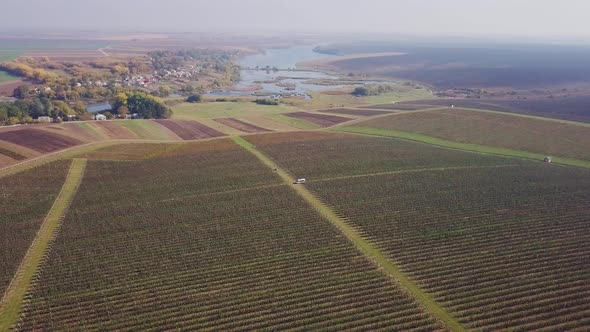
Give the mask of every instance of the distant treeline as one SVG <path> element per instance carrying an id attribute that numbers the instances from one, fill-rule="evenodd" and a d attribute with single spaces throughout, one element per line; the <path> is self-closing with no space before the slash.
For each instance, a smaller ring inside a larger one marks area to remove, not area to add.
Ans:
<path id="1" fill-rule="evenodd" d="M 71 104 L 58 100 L 54 100 L 44 97 L 33 97 L 31 98 L 17 100 L 14 102 L 4 102 L 0 103 L 0 125 L 9 125 L 33 123 L 41 117 L 48 117 L 55 121 L 89 120 L 93 118 L 87 111 L 86 105 L 82 102 L 75 102 Z M 172 113 L 171 109 L 163 103 L 161 99 L 145 93 L 136 91 L 124 92 L 118 94 L 112 110 L 103 113 L 110 119 L 116 115 L 124 117 L 128 114 L 137 114 L 137 117 L 147 119 L 156 119 L 169 118 Z"/>
<path id="2" fill-rule="evenodd" d="M 14 102 L 6 102 L 0 103 L 0 125 L 12 125 L 17 124 L 32 123 L 40 117 L 47 116 L 53 119 L 59 119 L 67 121 L 72 117 L 80 119 L 89 119 L 90 115 L 86 115 L 86 106 L 82 103 L 77 103 L 70 105 L 62 101 L 52 100 L 42 97 L 36 97 L 24 100 L 18 100 Z"/>
<path id="3" fill-rule="evenodd" d="M 172 111 L 160 98 L 138 91 L 132 91 L 128 92 L 122 92 L 117 95 L 113 108 L 113 113 L 122 116 L 129 114 L 137 114 L 139 118 L 148 119 L 161 119 L 168 118 L 172 115 Z"/>
<path id="4" fill-rule="evenodd" d="M 371 96 L 378 95 L 391 92 L 396 91 L 396 87 L 393 85 L 367 85 L 369 86 L 364 86 L 355 88 L 352 93 L 353 95 L 358 96 Z"/>

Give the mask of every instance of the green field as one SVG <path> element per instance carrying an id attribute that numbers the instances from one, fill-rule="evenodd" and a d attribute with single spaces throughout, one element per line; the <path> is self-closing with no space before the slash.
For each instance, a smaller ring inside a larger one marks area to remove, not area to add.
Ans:
<path id="1" fill-rule="evenodd" d="M 152 121 L 142 120 L 134 120 L 132 121 L 119 121 L 116 123 L 132 131 L 137 137 L 141 139 L 158 140 L 170 140 L 175 138 L 167 132 L 163 127 Z"/>
<path id="2" fill-rule="evenodd" d="M 5 72 L 1 71 L 0 72 L 0 83 L 7 82 L 11 81 L 18 80 L 18 78 Z"/>
<path id="3" fill-rule="evenodd" d="M 270 115 L 283 113 L 298 110 L 294 107 L 282 104 L 277 106 L 261 105 L 250 102 L 240 101 L 242 102 L 211 102 L 191 104 L 192 103 L 183 103 L 173 107 L 173 118 L 187 120 L 192 120 L 228 117 L 234 117 L 238 118 L 241 116 L 250 114 L 265 115 Z"/>
<path id="4" fill-rule="evenodd" d="M 0 48 L 0 61 L 7 61 L 12 60 L 16 58 L 22 54 L 22 52 L 21 51 L 13 50 L 7 50 Z"/>

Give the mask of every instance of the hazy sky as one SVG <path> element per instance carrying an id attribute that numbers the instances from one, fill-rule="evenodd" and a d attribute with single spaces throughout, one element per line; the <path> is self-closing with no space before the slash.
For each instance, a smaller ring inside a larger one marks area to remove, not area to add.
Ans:
<path id="1" fill-rule="evenodd" d="M 201 32 L 212 31 L 252 32 L 261 31 L 320 32 L 326 31 L 335 32 L 341 31 L 374 32 L 405 34 L 444 35 L 512 35 L 538 37 L 543 36 L 590 36 L 590 1 L 586 0 L 353 0 L 50 0 L 18 0 L 1 2 L 0 7 L 4 13 L 0 22 L 0 29 L 80 29 L 129 30 Z"/>

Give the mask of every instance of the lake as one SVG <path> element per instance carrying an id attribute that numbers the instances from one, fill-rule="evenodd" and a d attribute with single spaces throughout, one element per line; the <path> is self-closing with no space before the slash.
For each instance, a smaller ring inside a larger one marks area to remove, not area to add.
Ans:
<path id="1" fill-rule="evenodd" d="M 298 46 L 294 47 L 281 49 L 268 49 L 263 53 L 246 56 L 236 61 L 242 68 L 240 82 L 236 84 L 233 90 L 210 91 L 209 96 L 220 96 L 269 95 L 277 94 L 301 96 L 308 97 L 308 92 L 327 90 L 331 90 L 345 87 L 345 85 L 324 85 L 312 84 L 307 81 L 318 79 L 338 79 L 338 77 L 319 72 L 286 70 L 287 69 L 296 69 L 297 63 L 309 60 L 329 58 L 337 58 L 337 56 L 317 53 L 313 51 L 314 46 Z M 277 71 L 263 69 L 274 67 L 281 69 Z M 258 70 L 253 68 L 263 68 Z"/>

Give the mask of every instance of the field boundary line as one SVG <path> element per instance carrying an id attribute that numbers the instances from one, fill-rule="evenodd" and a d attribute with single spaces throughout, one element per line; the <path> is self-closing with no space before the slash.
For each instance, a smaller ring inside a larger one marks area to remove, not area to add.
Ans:
<path id="1" fill-rule="evenodd" d="M 444 109 L 446 108 L 431 108 L 427 109 L 408 111 L 401 111 L 383 110 L 379 110 L 388 114 L 381 114 L 368 117 L 355 118 L 350 121 L 345 122 L 334 125 L 329 127 L 317 129 L 318 130 L 335 129 L 343 127 L 349 126 L 371 120 L 382 118 L 403 115 L 401 114 L 417 113 L 431 111 L 435 111 Z M 357 108 L 362 110 L 365 108 Z"/>
<path id="2" fill-rule="evenodd" d="M 441 321 L 452 331 L 465 331 L 465 328 L 445 309 L 441 306 L 428 294 L 424 291 L 413 281 L 402 272 L 399 266 L 387 257 L 377 246 L 367 239 L 355 228 L 349 224 L 347 220 L 340 216 L 331 208 L 324 203 L 303 185 L 293 185 L 293 178 L 287 171 L 282 169 L 269 157 L 260 151 L 252 144 L 241 137 L 233 137 L 234 142 L 257 157 L 265 166 L 275 170 L 275 173 L 311 206 L 315 209 L 317 213 L 341 231 L 357 248 L 362 254 L 379 266 L 386 275 L 396 281 L 415 298 L 418 304 L 422 306 L 426 311 Z"/>
<path id="3" fill-rule="evenodd" d="M 350 127 L 335 128 L 328 131 L 373 137 L 378 137 L 392 139 L 399 139 L 421 143 L 450 149 L 490 155 L 494 155 L 542 162 L 547 155 L 539 153 L 531 152 L 500 147 L 459 142 L 447 140 L 420 134 L 389 129 L 385 129 L 369 127 L 356 127 L 352 126 Z M 571 166 L 590 169 L 590 161 L 562 157 L 556 156 L 552 156 L 552 164 L 556 164 L 566 166 Z"/>
<path id="4" fill-rule="evenodd" d="M 514 116 L 524 118 L 534 119 L 544 121 L 555 122 L 569 125 L 585 127 L 590 127 L 590 123 L 583 122 L 556 118 L 545 117 L 537 115 L 522 113 L 518 113 L 506 111 L 498 111 L 486 109 L 482 109 L 466 107 L 454 107 L 457 109 L 477 112 L 492 113 L 497 114 Z M 448 107 L 444 109 L 452 109 Z"/>
<path id="5" fill-rule="evenodd" d="M 32 168 L 34 168 L 53 161 L 61 159 L 73 158 L 82 153 L 87 153 L 98 149 L 107 147 L 118 144 L 140 144 L 144 143 L 157 144 L 181 144 L 205 142 L 216 140 L 229 139 L 230 135 L 217 137 L 191 140 L 163 140 L 141 139 L 134 138 L 132 139 L 116 139 L 91 142 L 46 154 L 4 167 L 0 169 L 0 178 L 7 176 L 16 174 Z M 257 135 L 255 134 L 242 134 L 245 135 Z"/>
<path id="6" fill-rule="evenodd" d="M 41 271 L 41 267 L 48 257 L 48 251 L 55 239 L 60 228 L 66 212 L 70 205 L 73 198 L 79 187 L 85 172 L 87 161 L 86 159 L 74 159 L 72 162 L 64 183 L 59 193 L 39 229 L 36 235 L 19 266 L 19 267 L 0 302 L 0 332 L 8 331 L 18 322 L 22 309 L 25 305 L 25 298 L 36 281 Z"/>
<path id="7" fill-rule="evenodd" d="M 477 169 L 505 168 L 523 166 L 518 164 L 498 164 L 500 165 L 477 166 L 452 166 L 446 167 L 426 168 L 412 169 L 382 172 L 375 173 L 344 176 L 316 179 L 318 180 L 309 180 L 306 182 L 313 183 L 324 182 L 336 180 L 352 179 L 356 178 L 371 177 L 390 175 L 413 173 L 428 172 L 437 172 L 458 170 Z"/>
<path id="8" fill-rule="evenodd" d="M 76 146 L 40 156 L 22 161 L 22 162 L 10 165 L 0 169 L 0 178 L 7 176 L 16 174 L 42 165 L 60 159 L 65 158 L 69 155 L 74 155 L 85 152 L 90 152 L 96 149 L 113 145 L 117 143 L 116 141 L 102 141 L 98 142 L 92 142 Z"/>

